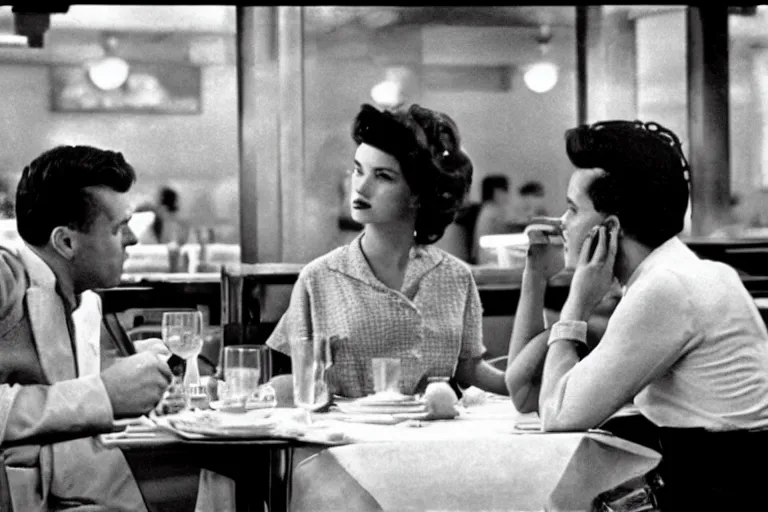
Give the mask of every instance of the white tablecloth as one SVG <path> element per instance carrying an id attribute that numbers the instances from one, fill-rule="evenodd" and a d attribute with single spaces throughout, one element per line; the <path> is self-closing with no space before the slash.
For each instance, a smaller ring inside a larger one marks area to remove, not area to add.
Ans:
<path id="1" fill-rule="evenodd" d="M 456 420 L 400 424 L 394 426 L 344 423 L 319 419 L 317 428 L 343 432 L 348 445 L 317 450 L 294 468 L 291 512 L 328 511 L 390 511 L 431 510 L 469 511 L 490 510 L 540 511 L 589 510 L 592 500 L 601 493 L 648 472 L 660 462 L 660 453 L 605 433 L 546 433 L 517 430 L 514 424 L 522 418 L 510 405 L 497 403 L 469 409 Z"/>

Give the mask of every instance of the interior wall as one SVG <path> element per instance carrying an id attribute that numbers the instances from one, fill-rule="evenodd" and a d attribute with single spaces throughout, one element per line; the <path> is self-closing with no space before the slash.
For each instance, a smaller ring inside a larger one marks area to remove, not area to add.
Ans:
<path id="1" fill-rule="evenodd" d="M 525 67 L 541 59 L 542 54 L 535 40 L 538 29 L 530 27 L 491 27 L 479 29 L 475 27 L 435 27 L 422 30 L 425 64 L 482 65 L 511 65 L 513 69 L 510 91 L 496 92 L 474 91 L 423 91 L 424 104 L 449 113 L 459 125 L 466 150 L 473 160 L 475 172 L 471 194 L 473 201 L 479 201 L 482 178 L 488 174 L 500 173 L 508 176 L 513 191 L 528 180 L 539 180 L 545 187 L 547 208 L 551 214 L 561 214 L 565 207 L 565 192 L 572 168 L 564 150 L 564 132 L 576 124 L 575 33 L 573 27 L 553 27 L 553 37 L 546 57 L 560 66 L 559 81 L 551 91 L 541 94 L 530 91 L 522 81 Z"/>
<path id="2" fill-rule="evenodd" d="M 548 57 L 562 67 L 559 82 L 552 91 L 544 94 L 532 93 L 522 82 L 522 68 L 542 57 L 535 39 L 537 29 L 529 27 L 498 27 L 410 26 L 376 34 L 354 30 L 317 36 L 306 41 L 305 78 L 305 221 L 308 260 L 344 243 L 357 233 L 338 230 L 338 216 L 349 206 L 341 203 L 341 187 L 345 171 L 351 167 L 354 148 L 350 135 L 351 124 L 362 103 L 372 103 L 370 89 L 384 78 L 387 66 L 404 66 L 414 71 L 416 84 L 408 101 L 448 113 L 459 125 L 465 150 L 473 160 L 475 171 L 470 197 L 479 202 L 481 180 L 486 174 L 499 173 L 509 176 L 513 191 L 529 179 L 541 180 L 547 191 L 547 206 L 551 213 L 559 215 L 565 208 L 564 194 L 571 169 L 563 148 L 564 131 L 576 124 L 575 63 L 575 36 L 572 28 L 556 26 Z M 510 66 L 513 70 L 510 90 L 430 90 L 420 84 L 421 67 L 428 65 Z"/>
<path id="3" fill-rule="evenodd" d="M 198 115 L 176 115 L 52 112 L 50 106 L 49 66 L 0 63 L 0 174 L 15 186 L 24 167 L 41 152 L 61 144 L 84 144 L 121 151 L 136 170 L 138 179 L 131 193 L 136 201 L 153 198 L 158 187 L 168 184 L 179 190 L 181 214 L 194 222 L 220 225 L 219 235 L 237 243 L 237 196 L 231 197 L 228 191 L 238 182 L 236 76 L 234 65 L 202 66 L 202 112 Z"/>

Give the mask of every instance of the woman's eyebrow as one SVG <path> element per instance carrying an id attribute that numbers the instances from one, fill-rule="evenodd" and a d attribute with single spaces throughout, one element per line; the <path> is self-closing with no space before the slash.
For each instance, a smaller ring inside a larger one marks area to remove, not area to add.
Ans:
<path id="1" fill-rule="evenodd" d="M 399 173 L 399 171 L 393 168 L 388 167 L 384 166 L 374 167 L 374 171 L 386 171 L 394 173 Z"/>
<path id="2" fill-rule="evenodd" d="M 384 166 L 378 166 L 371 169 L 374 171 L 386 171 L 394 173 L 398 173 L 400 172 L 396 169 L 390 167 Z M 359 161 L 355 159 L 354 164 L 358 167 L 362 168 L 363 166 Z"/>

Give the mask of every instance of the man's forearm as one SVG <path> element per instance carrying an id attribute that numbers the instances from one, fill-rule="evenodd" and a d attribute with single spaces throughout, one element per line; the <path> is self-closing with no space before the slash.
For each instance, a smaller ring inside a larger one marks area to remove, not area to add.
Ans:
<path id="1" fill-rule="evenodd" d="M 539 382 L 542 374 L 542 370 L 547 352 L 547 342 L 550 331 L 544 331 L 535 336 L 514 359 L 509 359 L 505 373 L 505 382 L 511 398 L 516 408 L 521 412 L 530 412 L 538 409 L 538 398 Z M 536 393 L 535 397 L 530 396 L 532 392 Z"/>
<path id="2" fill-rule="evenodd" d="M 477 358 L 475 359 L 464 359 L 460 360 L 456 373 L 457 380 L 464 385 L 471 385 L 487 391 L 501 395 L 508 395 L 508 391 L 505 383 L 504 372 L 493 367 L 481 359 Z"/>
<path id="3" fill-rule="evenodd" d="M 562 308 L 560 315 L 560 320 L 566 320 L 587 321 L 591 313 L 587 311 L 581 301 L 570 296 L 569 296 Z"/>
<path id="4" fill-rule="evenodd" d="M 544 300 L 547 282 L 541 274 L 527 270 L 524 270 L 520 296 L 515 316 L 508 354 L 509 361 L 513 360 L 532 338 L 545 329 L 543 316 Z"/>
<path id="5" fill-rule="evenodd" d="M 561 413 L 567 404 L 563 403 L 565 388 L 564 376 L 580 361 L 574 342 L 566 340 L 559 340 L 552 343 L 548 350 L 546 357 L 539 400 L 539 411 L 543 429 L 548 431 L 553 430 L 571 430 L 576 427 L 568 424 L 567 419 L 563 417 Z"/>
<path id="6" fill-rule="evenodd" d="M 108 431 L 112 428 L 114 416 L 108 396 L 99 375 L 85 377 L 61 382 L 50 385 L 39 385 L 21 386 L 10 406 L 6 420 L 6 425 L 3 442 L 21 441 L 38 437 L 64 434 L 81 433 L 85 436 Z"/>

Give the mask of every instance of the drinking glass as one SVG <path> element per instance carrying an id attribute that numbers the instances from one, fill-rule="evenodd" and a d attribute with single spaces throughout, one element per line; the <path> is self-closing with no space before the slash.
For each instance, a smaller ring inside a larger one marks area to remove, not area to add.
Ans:
<path id="1" fill-rule="evenodd" d="M 224 348 L 224 366 L 225 400 L 238 403 L 245 407 L 249 400 L 259 407 L 273 407 L 277 404 L 274 392 L 266 382 L 271 378 L 271 356 L 269 347 L 262 345 L 231 345 Z"/>
<path id="2" fill-rule="evenodd" d="M 306 423 L 311 424 L 311 412 L 319 409 L 329 402 L 329 392 L 326 380 L 326 371 L 329 362 L 327 357 L 328 353 L 327 341 L 320 338 L 294 337 L 290 339 L 294 398 L 295 405 L 305 410 Z"/>
<path id="3" fill-rule="evenodd" d="M 400 393 L 401 365 L 401 360 L 397 358 L 372 358 L 372 365 L 374 389 L 375 393 L 389 392 L 396 393 Z"/>
<path id="4" fill-rule="evenodd" d="M 163 312 L 162 323 L 162 339 L 171 352 L 186 361 L 185 370 L 183 378 L 183 387 L 189 407 L 189 394 L 191 389 L 197 389 L 200 385 L 200 378 L 197 357 L 202 349 L 203 343 L 203 314 L 198 311 L 188 311 L 180 312 Z"/>

